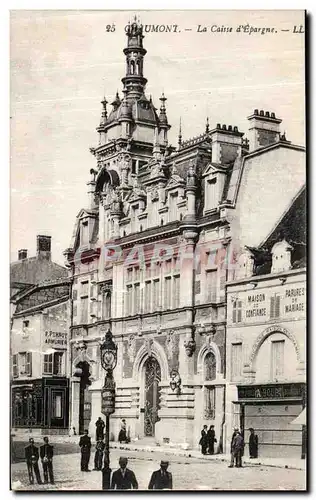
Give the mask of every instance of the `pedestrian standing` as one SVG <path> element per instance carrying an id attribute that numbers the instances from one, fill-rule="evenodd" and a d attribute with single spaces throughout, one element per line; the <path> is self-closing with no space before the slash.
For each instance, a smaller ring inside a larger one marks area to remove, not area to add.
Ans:
<path id="1" fill-rule="evenodd" d="M 102 470 L 102 490 L 110 490 L 111 488 L 111 473 L 112 469 L 109 466 L 109 464 L 107 460 L 107 457 L 105 457 L 104 464 L 104 466 Z"/>
<path id="2" fill-rule="evenodd" d="M 207 433 L 208 452 L 209 454 L 213 455 L 214 453 L 214 444 L 218 442 L 217 441 L 215 434 L 214 425 L 211 425 Z"/>
<path id="3" fill-rule="evenodd" d="M 30 484 L 34 484 L 34 477 L 33 470 L 38 484 L 42 484 L 42 482 L 38 465 L 39 456 L 39 452 L 37 447 L 34 444 L 34 439 L 30 437 L 29 441 L 29 445 L 25 448 L 25 456 L 28 472 L 29 480 Z"/>
<path id="4" fill-rule="evenodd" d="M 91 448 L 91 439 L 88 435 L 88 430 L 84 430 L 84 435 L 80 437 L 79 445 L 81 449 L 81 471 L 90 472 L 88 468 L 90 458 Z"/>
<path id="5" fill-rule="evenodd" d="M 96 430 L 96 441 L 103 440 L 104 438 L 104 432 L 105 424 L 101 417 L 98 417 L 97 421 L 95 422 Z"/>
<path id="6" fill-rule="evenodd" d="M 102 470 L 103 455 L 104 453 L 105 445 L 104 441 L 100 439 L 96 443 L 95 455 L 94 462 L 94 470 Z"/>
<path id="7" fill-rule="evenodd" d="M 48 482 L 48 477 L 49 475 L 49 480 L 51 484 L 54 484 L 53 465 L 53 446 L 49 444 L 49 440 L 48 437 L 44 437 L 44 443 L 45 444 L 40 447 L 40 455 L 42 463 L 44 479 L 44 483 L 47 484 Z"/>
<path id="8" fill-rule="evenodd" d="M 205 455 L 207 451 L 208 442 L 207 439 L 207 425 L 204 425 L 202 430 L 201 433 L 201 437 L 199 443 L 200 446 L 201 444 L 201 451 L 203 455 Z"/>
<path id="9" fill-rule="evenodd" d="M 149 484 L 148 489 L 151 490 L 167 490 L 165 489 L 172 490 L 173 488 L 172 477 L 172 473 L 168 471 L 169 462 L 163 459 L 160 463 L 160 469 L 153 472 Z"/>
<path id="10" fill-rule="evenodd" d="M 240 432 L 238 431 L 234 438 L 232 445 L 232 448 L 235 461 L 235 465 L 237 468 L 242 467 L 242 459 L 244 448 L 244 440 Z"/>
<path id="11" fill-rule="evenodd" d="M 238 427 L 235 427 L 232 436 L 230 448 L 231 460 L 229 467 L 234 467 L 235 458 L 233 452 L 233 445 L 234 439 L 236 435 L 239 430 Z"/>
<path id="12" fill-rule="evenodd" d="M 135 475 L 133 471 L 127 468 L 127 464 L 128 462 L 127 458 L 120 457 L 119 462 L 120 468 L 113 473 L 112 478 L 111 485 L 111 489 L 124 490 L 134 489 L 138 490 L 138 483 L 136 479 Z"/>
<path id="13" fill-rule="evenodd" d="M 122 418 L 120 431 L 119 433 L 118 440 L 121 444 L 121 442 L 125 442 L 127 441 L 126 424 L 126 420 Z"/>
<path id="14" fill-rule="evenodd" d="M 250 433 L 249 440 L 249 455 L 251 459 L 254 458 L 258 458 L 258 437 L 253 428 L 249 428 Z"/>

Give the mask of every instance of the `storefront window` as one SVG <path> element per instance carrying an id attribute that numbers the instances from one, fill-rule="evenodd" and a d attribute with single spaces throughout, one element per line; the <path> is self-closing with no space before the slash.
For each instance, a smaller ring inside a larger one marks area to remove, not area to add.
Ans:
<path id="1" fill-rule="evenodd" d="M 53 393 L 52 401 L 53 411 L 53 418 L 62 418 L 62 393 L 58 393 L 57 392 Z"/>

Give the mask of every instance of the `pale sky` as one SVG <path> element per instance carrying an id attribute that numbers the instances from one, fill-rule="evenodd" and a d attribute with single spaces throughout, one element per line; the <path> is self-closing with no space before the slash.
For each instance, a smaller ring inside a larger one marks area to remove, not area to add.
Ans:
<path id="1" fill-rule="evenodd" d="M 76 215 L 81 208 L 87 206 L 86 183 L 89 179 L 90 168 L 95 167 L 95 161 L 88 148 L 98 144 L 98 135 L 95 129 L 99 123 L 103 93 L 111 103 L 117 89 L 121 94 L 125 65 L 125 57 L 122 52 L 126 42 L 124 27 L 136 12 L 124 11 L 57 11 L 11 11 L 11 260 L 16 260 L 18 248 L 28 248 L 29 256 L 36 255 L 36 234 L 48 234 L 52 236 L 53 260 L 63 264 L 62 251 L 69 246 Z M 167 98 L 167 115 L 172 128 L 169 134 L 169 142 L 176 146 L 179 121 L 181 115 L 183 140 L 204 132 L 206 116 L 209 116 L 211 129 L 218 123 L 235 125 L 247 135 L 248 126 L 247 118 L 255 108 L 274 111 L 277 117 L 282 118 L 281 131 L 286 131 L 287 139 L 296 144 L 305 145 L 305 120 L 304 35 L 293 33 L 293 27 L 304 23 L 303 11 L 144 11 L 138 13 L 144 25 L 178 24 L 178 33 L 145 33 L 144 46 L 147 50 L 144 66 L 144 75 L 148 80 L 146 94 L 152 96 L 157 109 L 162 90 Z M 277 34 L 254 34 L 236 33 L 236 27 L 247 24 L 257 27 L 275 27 Z M 234 28 L 232 33 L 197 33 L 197 25 L 210 27 L 216 25 Z M 106 33 L 106 26 L 114 22 L 116 27 L 115 33 Z"/>

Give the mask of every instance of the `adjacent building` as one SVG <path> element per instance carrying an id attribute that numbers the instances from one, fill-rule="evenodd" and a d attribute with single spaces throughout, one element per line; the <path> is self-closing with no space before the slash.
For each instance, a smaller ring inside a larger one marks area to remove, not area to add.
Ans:
<path id="1" fill-rule="evenodd" d="M 94 436 L 94 423 L 101 414 L 101 391 L 104 375 L 101 368 L 99 343 L 107 328 L 111 328 L 118 347 L 118 362 L 115 370 L 116 392 L 116 410 L 111 419 L 112 438 L 117 438 L 121 418 L 126 418 L 132 439 L 152 438 L 159 443 L 170 443 L 187 447 L 197 446 L 203 424 L 215 425 L 219 451 L 224 450 L 231 424 L 226 422 L 226 281 L 234 279 L 235 265 L 245 245 L 258 246 L 275 225 L 305 182 L 305 149 L 291 143 L 280 132 L 281 119 L 272 112 L 255 109 L 249 117 L 249 139 L 235 125 L 217 124 L 212 128 L 207 119 L 204 129 L 198 137 L 183 141 L 180 128 L 177 147 L 168 143 L 169 124 L 165 96 L 161 95 L 159 112 L 145 90 L 143 28 L 135 22 L 127 29 L 126 62 L 126 75 L 122 78 L 123 95 L 116 94 L 109 111 L 104 97 L 98 133 L 100 143 L 90 150 L 96 159 L 96 168 L 91 170 L 88 185 L 89 205 L 78 212 L 70 245 L 65 254 L 72 284 L 70 331 L 70 427 L 81 433 L 87 427 Z"/>
<path id="2" fill-rule="evenodd" d="M 235 425 L 241 428 L 246 439 L 249 435 L 249 427 L 255 428 L 259 441 L 259 456 L 278 457 L 290 456 L 299 458 L 302 454 L 303 430 L 302 426 L 293 424 L 294 419 L 301 413 L 306 403 L 306 252 L 305 189 L 302 189 L 273 231 L 259 247 L 247 247 L 238 260 L 235 280 L 227 283 L 227 342 L 226 346 L 227 374 L 226 410 L 227 429 L 232 430 Z M 227 442 L 232 437 L 228 433 Z"/>
<path id="3" fill-rule="evenodd" d="M 19 251 L 20 260 L 16 263 L 11 264 L 11 303 L 12 307 L 11 326 L 11 425 L 14 430 L 19 432 L 28 431 L 50 433 L 68 433 L 69 427 L 69 380 L 67 376 L 67 352 L 69 327 L 68 322 L 69 313 L 70 279 L 66 276 L 67 270 L 51 261 L 50 242 L 50 236 L 38 236 L 37 256 L 28 259 L 25 251 Z"/>

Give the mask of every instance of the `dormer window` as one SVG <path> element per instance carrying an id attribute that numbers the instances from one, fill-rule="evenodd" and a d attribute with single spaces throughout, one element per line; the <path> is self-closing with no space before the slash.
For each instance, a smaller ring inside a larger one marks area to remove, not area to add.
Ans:
<path id="1" fill-rule="evenodd" d="M 168 220 L 172 221 L 177 220 L 177 214 L 178 208 L 177 210 L 178 196 L 178 192 L 174 193 L 170 193 L 169 200 L 169 209 L 170 219 Z"/>
<path id="2" fill-rule="evenodd" d="M 251 277 L 254 273 L 254 260 L 253 255 L 248 251 L 246 251 L 242 253 L 238 259 L 237 267 L 236 276 L 237 279 L 241 279 L 247 277 Z"/>
<path id="3" fill-rule="evenodd" d="M 294 248 L 284 240 L 277 243 L 273 246 L 271 253 L 272 253 L 272 264 L 271 273 L 278 273 L 283 271 L 287 271 L 291 269 L 291 252 Z"/>
<path id="4" fill-rule="evenodd" d="M 81 246 L 86 245 L 88 244 L 89 240 L 89 234 L 88 221 L 83 221 L 81 224 Z"/>

